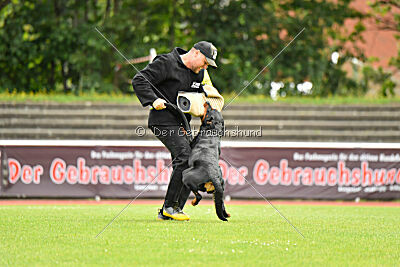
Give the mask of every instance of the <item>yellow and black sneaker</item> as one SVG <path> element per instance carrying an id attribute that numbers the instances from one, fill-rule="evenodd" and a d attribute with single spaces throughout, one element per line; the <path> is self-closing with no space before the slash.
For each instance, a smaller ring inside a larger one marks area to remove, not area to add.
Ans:
<path id="1" fill-rule="evenodd" d="M 162 215 L 169 218 L 180 221 L 186 221 L 190 219 L 188 215 L 187 215 L 178 207 L 164 207 L 162 211 Z"/>
<path id="2" fill-rule="evenodd" d="M 158 209 L 158 211 L 157 220 L 159 221 L 174 220 L 171 218 L 163 215 L 162 210 L 163 209 Z"/>

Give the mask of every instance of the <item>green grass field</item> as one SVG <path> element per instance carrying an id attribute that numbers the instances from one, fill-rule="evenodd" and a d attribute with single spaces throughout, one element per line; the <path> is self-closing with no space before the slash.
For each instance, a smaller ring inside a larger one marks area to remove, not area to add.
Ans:
<path id="1" fill-rule="evenodd" d="M 0 206 L 0 265 L 20 266 L 32 265 L 109 265 L 113 266 L 156 265 L 196 266 L 205 265 L 238 266 L 272 265 L 335 266 L 395 266 L 400 264 L 400 207 L 356 207 L 283 205 L 278 207 L 306 237 L 305 240 L 297 233 L 268 205 L 238 206 L 227 205 L 227 210 L 233 215 L 228 223 L 221 222 L 216 217 L 213 206 L 203 205 L 196 207 L 187 206 L 186 211 L 191 217 L 191 222 L 156 221 L 155 217 L 158 205 L 137 205 L 133 203 L 98 239 L 94 238 L 102 229 L 124 206 L 120 205 L 104 205 L 92 206 L 82 205 Z"/>
<path id="2" fill-rule="evenodd" d="M 338 96 L 332 96 L 323 98 L 307 96 L 287 97 L 281 97 L 276 101 L 272 100 L 269 95 L 247 95 L 241 94 L 238 98 L 234 92 L 229 94 L 224 94 L 225 104 L 229 103 L 234 99 L 233 103 L 248 104 L 256 103 L 257 104 L 284 104 L 317 105 L 396 105 L 400 104 L 400 97 L 386 97 L 348 96 L 344 97 Z M 83 93 L 79 95 L 70 94 L 54 93 L 47 94 L 45 93 L 14 93 L 0 92 L 0 102 L 45 102 L 68 103 L 90 102 L 99 103 L 139 104 L 139 101 L 135 95 L 124 95 L 120 93 L 109 94 L 87 93 Z"/>

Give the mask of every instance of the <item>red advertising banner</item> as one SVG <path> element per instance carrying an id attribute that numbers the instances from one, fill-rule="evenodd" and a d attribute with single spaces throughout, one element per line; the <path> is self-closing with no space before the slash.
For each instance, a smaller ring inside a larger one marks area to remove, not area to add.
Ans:
<path id="1" fill-rule="evenodd" d="M 233 198 L 261 198 L 261 195 L 269 198 L 330 199 L 400 199 L 400 146 L 387 144 L 361 145 L 357 144 L 307 143 L 237 143 L 224 142 L 222 146 L 221 158 L 219 162 L 225 182 L 225 194 Z M 98 145 L 94 142 L 63 142 L 47 145 L 43 142 L 31 142 L 25 141 L 19 144 L 1 144 L 0 197 L 91 197 L 98 196 L 110 198 L 129 198 L 137 196 L 144 197 L 163 197 L 168 186 L 169 178 L 172 171 L 170 153 L 157 142 L 117 142 Z"/>

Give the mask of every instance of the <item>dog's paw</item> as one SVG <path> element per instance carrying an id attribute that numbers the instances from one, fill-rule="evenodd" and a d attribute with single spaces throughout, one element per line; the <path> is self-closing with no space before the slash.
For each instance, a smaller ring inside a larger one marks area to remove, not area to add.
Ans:
<path id="1" fill-rule="evenodd" d="M 225 211 L 224 209 L 223 214 L 225 218 L 229 218 L 232 216 L 230 214 L 226 212 L 226 209 Z"/>

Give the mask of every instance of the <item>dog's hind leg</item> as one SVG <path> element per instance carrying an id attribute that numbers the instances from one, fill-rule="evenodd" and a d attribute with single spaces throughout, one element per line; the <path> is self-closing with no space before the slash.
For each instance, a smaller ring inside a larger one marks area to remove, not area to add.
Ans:
<path id="1" fill-rule="evenodd" d="M 226 212 L 225 206 L 223 203 L 223 214 L 225 218 L 229 218 L 232 216 L 230 214 Z"/>
<path id="2" fill-rule="evenodd" d="M 221 168 L 219 166 L 218 171 L 219 175 L 218 179 L 221 183 L 221 185 L 224 192 L 225 185 L 225 182 L 224 182 Z M 223 216 L 226 218 L 232 217 L 231 216 L 230 214 L 226 212 L 226 209 L 224 203 L 222 204 L 222 208 Z"/>
<path id="3" fill-rule="evenodd" d="M 218 218 L 223 221 L 227 221 L 226 217 L 229 217 L 225 215 L 230 215 L 226 213 L 224 203 L 223 197 L 224 189 L 222 183 L 221 185 L 221 180 L 223 181 L 221 178 L 220 180 L 221 177 L 216 178 L 218 179 L 212 179 L 215 189 L 214 194 L 214 199 L 216 211 Z"/>

